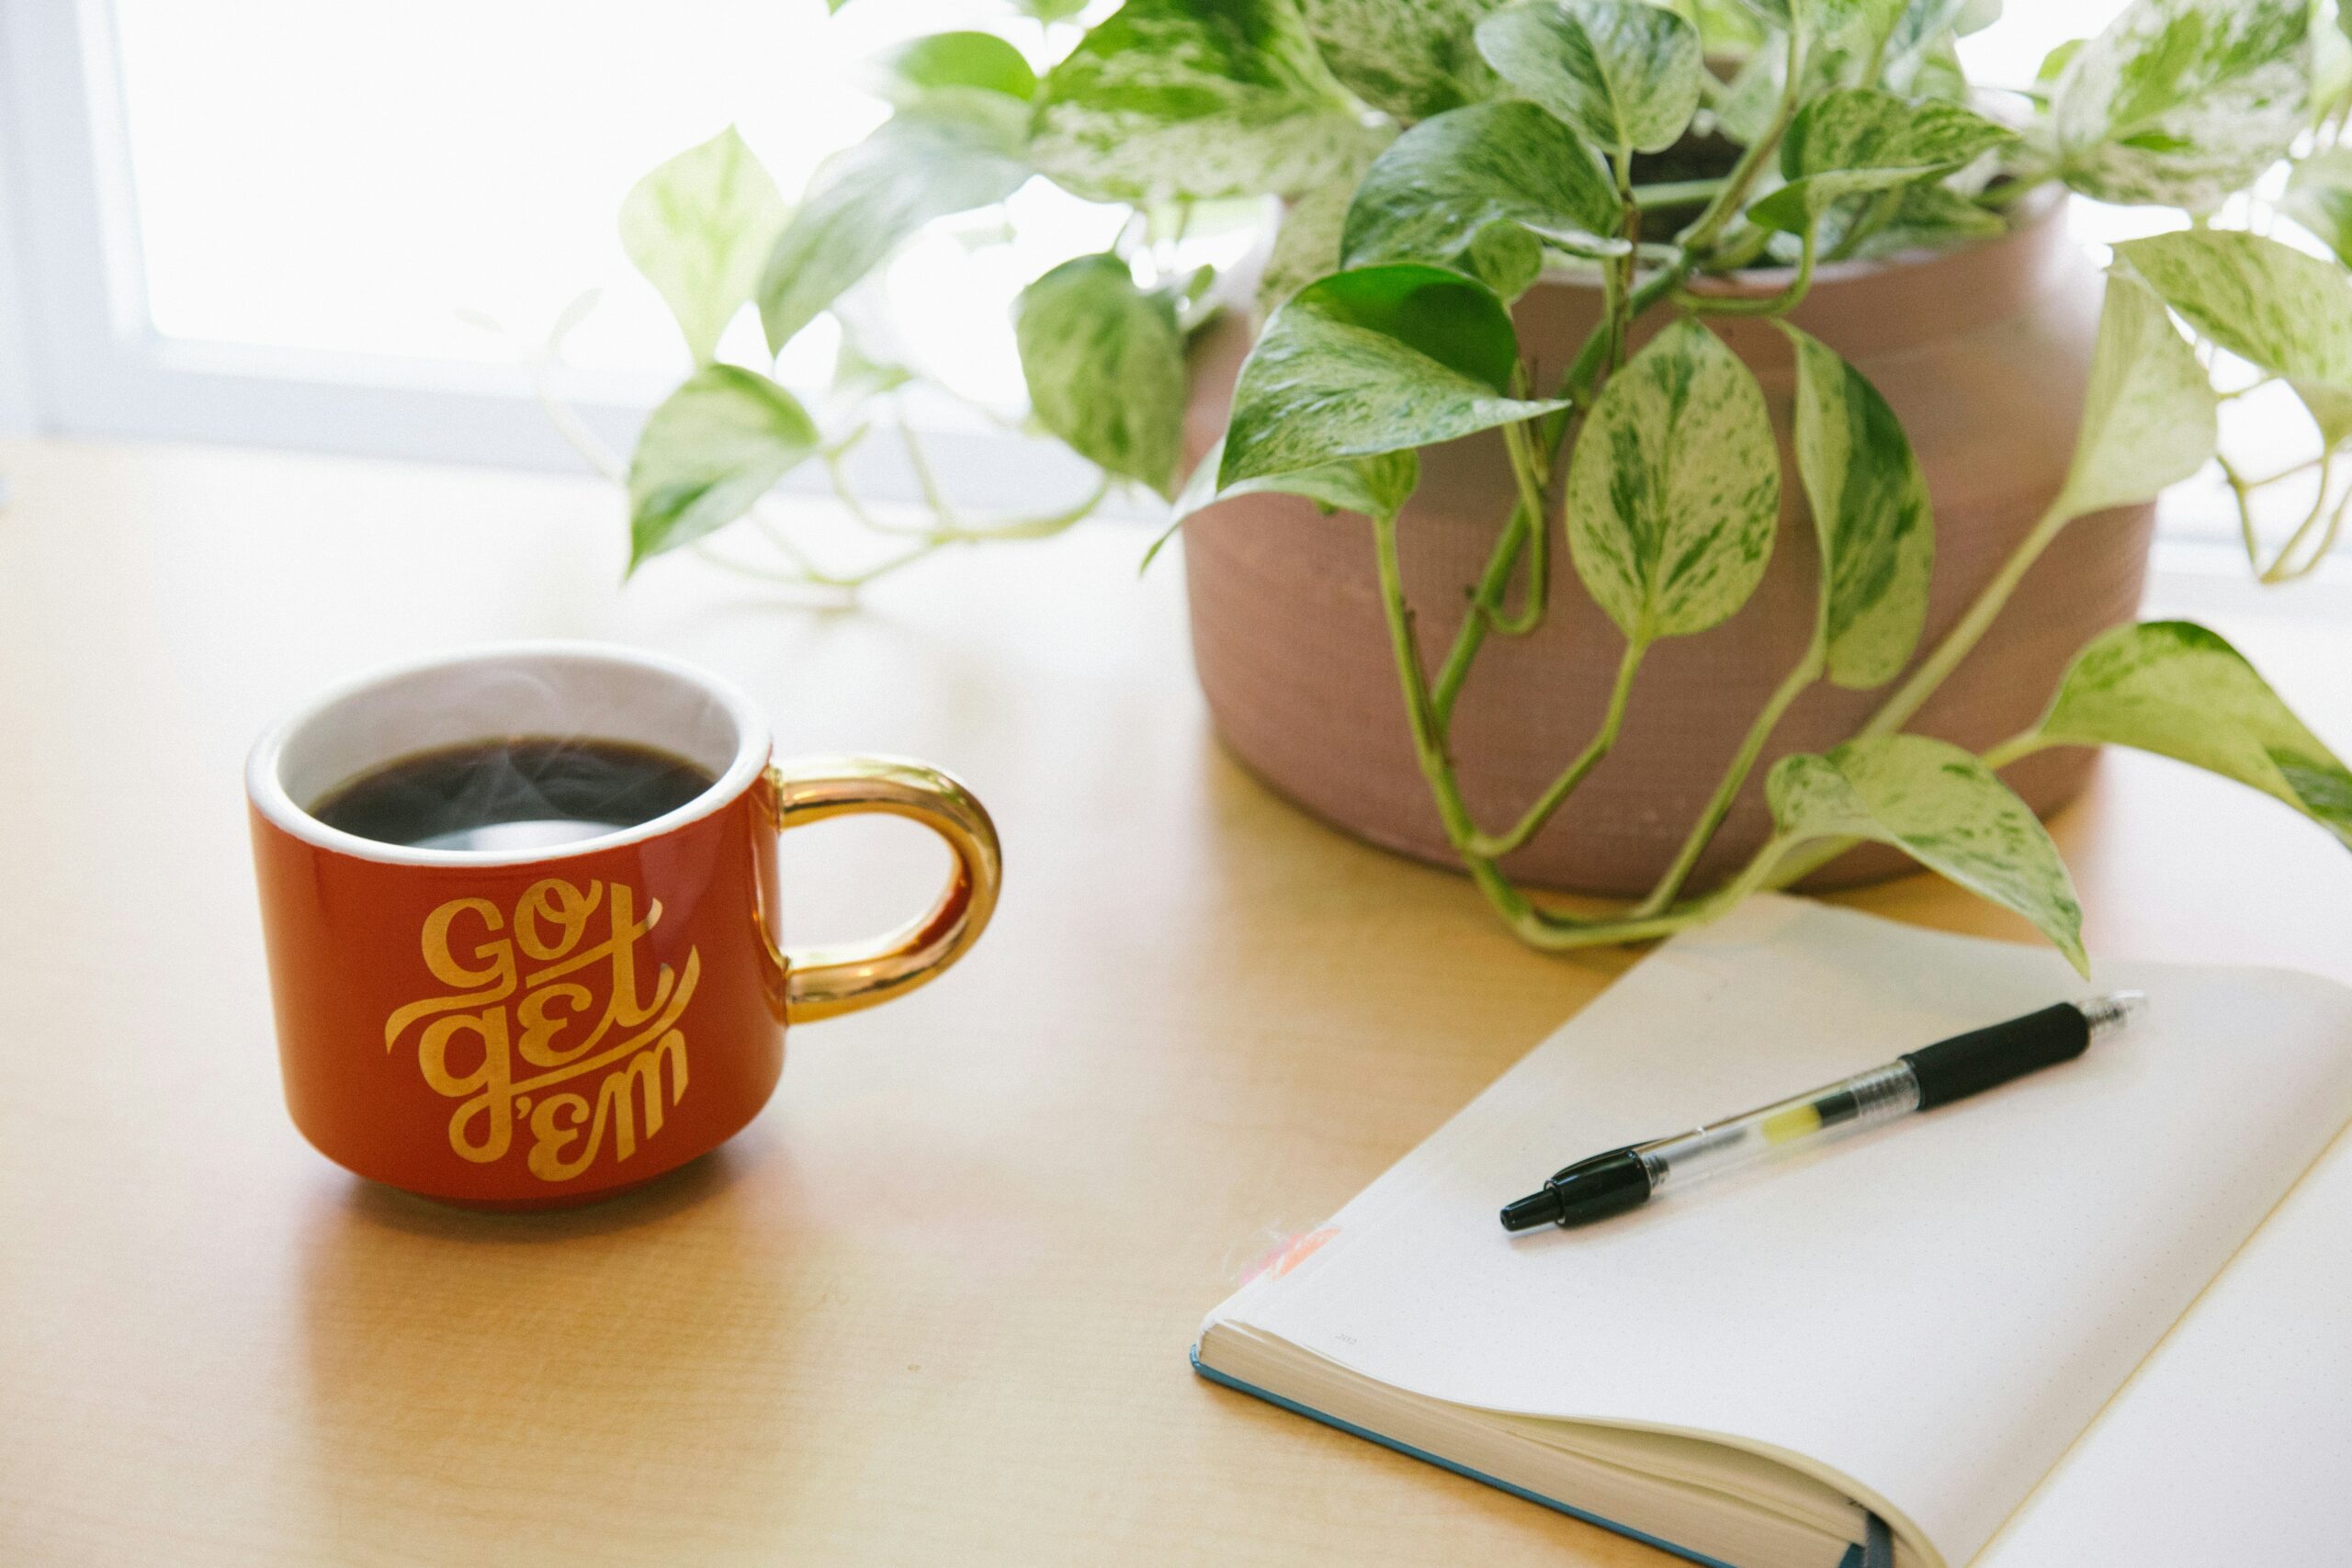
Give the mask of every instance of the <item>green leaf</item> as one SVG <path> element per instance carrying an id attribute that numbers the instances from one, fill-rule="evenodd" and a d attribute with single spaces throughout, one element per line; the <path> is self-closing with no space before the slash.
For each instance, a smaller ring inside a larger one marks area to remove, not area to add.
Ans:
<path id="1" fill-rule="evenodd" d="M 1304 288 L 1272 317 L 1239 373 L 1219 477 L 1221 490 L 1251 479 L 1322 468 L 1337 461 L 1419 447 L 1555 411 L 1564 404 L 1508 396 L 1517 360 L 1516 338 L 1506 309 L 1490 288 L 1453 271 L 1416 265 L 1391 265 L 1340 272 Z"/>
<path id="2" fill-rule="evenodd" d="M 1889 75 L 1900 75 L 1907 63 L 1916 62 L 1952 31 L 1965 11 L 1967 0 L 1909 0 L 1901 6 L 1887 36 L 1884 55 Z"/>
<path id="3" fill-rule="evenodd" d="M 1851 740 L 1824 755 L 1799 753 L 1781 758 L 1768 777 L 1768 797 L 1780 831 L 1792 838 L 1861 838 L 1890 844 L 1982 897 L 2022 915 L 2050 938 L 2079 973 L 2089 973 L 2080 934 L 2082 914 L 2067 871 L 2047 832 L 2032 812 L 1975 756 L 1948 742 L 1910 733 Z"/>
<path id="4" fill-rule="evenodd" d="M 902 111 L 859 143 L 828 158 L 818 170 L 804 202 L 774 243 L 756 291 L 770 351 L 777 353 L 820 311 L 926 224 L 937 219 L 1005 200 L 1029 175 L 1009 127 L 960 117 L 954 119 Z"/>
<path id="5" fill-rule="evenodd" d="M 899 389 L 914 379 L 912 372 L 904 366 L 875 357 L 845 325 L 836 352 L 834 370 L 830 389 L 834 397 L 851 404 Z"/>
<path id="6" fill-rule="evenodd" d="M 1342 85 L 1370 106 L 1409 121 L 1426 118 L 1464 103 L 1491 96 L 1491 80 L 1471 38 L 1476 25 L 1505 0 L 1298 0 L 1298 8 L 1324 59 Z"/>
<path id="7" fill-rule="evenodd" d="M 1342 266 L 1354 267 L 1393 261 L 1416 261 L 1467 271 L 1475 243 L 1497 225 L 1509 226 L 1586 253 L 1623 251 L 1623 243 L 1596 238 L 1613 234 L 1622 216 L 1617 196 L 1589 149 L 1566 128 L 1532 103 L 1510 100 L 1469 106 L 1438 115 L 1406 132 L 1373 164 L 1358 188 L 1345 219 L 1340 252 Z M 1506 295 L 1516 291 L 1491 276 L 1484 279 Z"/>
<path id="8" fill-rule="evenodd" d="M 1399 512 L 1419 484 L 1419 463 L 1416 452 L 1405 450 L 1350 459 L 1318 468 L 1248 479 L 1219 489 L 1216 479 L 1223 465 L 1224 440 L 1222 436 L 1202 459 L 1173 504 L 1178 520 L 1218 501 L 1252 493 L 1289 493 L 1309 499 L 1326 513 L 1343 511 L 1386 517 Z"/>
<path id="9" fill-rule="evenodd" d="M 2118 269 L 2109 276 L 2085 404 L 2071 466 L 2057 505 L 2075 514 L 2144 501 L 2200 468 L 2211 454 L 2217 435 L 2217 398 L 2191 347 L 2174 326 L 2162 300 L 2137 278 Z"/>
<path id="10" fill-rule="evenodd" d="M 630 571 L 654 556 L 691 543 L 741 516 L 788 470 L 816 450 L 820 437 L 813 422 L 791 394 L 763 376 L 731 365 L 715 364 L 701 367 L 651 412 L 638 441 L 628 473 L 632 543 Z"/>
<path id="11" fill-rule="evenodd" d="M 1832 90 L 1808 103 L 1792 123 L 1781 145 L 1781 169 L 1789 183 L 1752 207 L 1747 216 L 1763 226 L 1801 233 L 1830 204 L 1851 194 L 1889 188 L 1947 174 L 1986 152 L 2016 141 L 2016 133 L 1954 103 L 1937 99 L 1913 104 L 1874 88 Z"/>
<path id="12" fill-rule="evenodd" d="M 1284 206 L 1257 291 L 1256 305 L 1260 317 L 1266 317 L 1309 283 L 1338 269 L 1341 232 L 1357 184 L 1354 178 L 1342 176 L 1321 185 Z"/>
<path id="13" fill-rule="evenodd" d="M 1834 351 L 1792 326 L 1781 323 L 1795 355 L 1794 448 L 1819 544 L 1822 565 L 1821 622 L 1830 681 L 1850 689 L 1870 690 L 1893 679 L 1911 658 L 1924 624 L 1934 550 L 1931 506 L 1923 476 L 1900 422 L 1877 390 Z"/>
<path id="14" fill-rule="evenodd" d="M 1687 318 L 1670 325 L 1606 382 L 1572 453 L 1566 484 L 1566 531 L 1576 570 L 1589 593 L 1630 640 L 1641 643 L 1703 631 L 1731 616 L 1752 593 L 1767 565 L 1774 536 L 1780 490 L 1778 457 L 1762 393 L 1747 368 L 1703 326 Z"/>
<path id="15" fill-rule="evenodd" d="M 2035 83 L 2037 86 L 2048 86 L 2056 83 L 2075 58 L 2090 40 L 2077 38 L 2062 42 L 2052 49 L 2044 57 L 2036 73 Z"/>
<path id="16" fill-rule="evenodd" d="M 1496 224 L 1485 229 L 1475 238 L 1462 258 L 1461 269 L 1484 283 L 1508 305 L 1521 296 L 1540 277 L 1544 264 L 1544 246 L 1532 233 L 1511 224 Z"/>
<path id="17" fill-rule="evenodd" d="M 1326 467 L 1246 479 L 1220 491 L 1217 484 L 1226 442 L 1221 436 L 1200 459 L 1173 503 L 1169 523 L 1147 550 L 1137 570 L 1146 570 L 1188 517 L 1216 502 L 1237 496 L 1265 492 L 1292 493 L 1311 500 L 1326 516 L 1341 510 L 1359 513 L 1368 516 L 1395 517 L 1419 485 L 1418 455 L 1408 450 L 1342 461 Z"/>
<path id="18" fill-rule="evenodd" d="M 2113 743 L 2155 752 L 2238 781 L 2283 801 L 2320 823 L 2352 848 L 2352 773 L 2293 714 L 2248 662 L 2222 637 L 2185 620 L 2118 626 L 2090 642 L 2070 666 L 2037 733 L 2050 742 L 2086 745 Z"/>
<path id="19" fill-rule="evenodd" d="M 2321 150 L 2295 163 L 2280 205 L 2290 217 L 2329 247 L 2340 260 L 2352 266 L 2352 148 L 2338 147 Z"/>
<path id="20" fill-rule="evenodd" d="M 1945 38 L 1962 12 L 1963 0 L 1799 0 L 1795 7 L 1800 25 L 1815 40 L 1812 51 L 1825 60 L 1836 56 L 1835 75 L 1853 85 L 1877 85 L 1881 80 L 1905 86 L 1925 53 Z M 1871 61 L 1879 62 L 1878 81 L 1862 80 Z"/>
<path id="21" fill-rule="evenodd" d="M 1063 263 L 1025 288 L 1013 308 L 1016 342 L 1034 411 L 1046 429 L 1110 473 L 1139 480 L 1165 495 L 1173 491 L 1187 389 L 1182 343 L 1174 300 L 1164 293 L 1148 293 L 1135 286 L 1127 262 L 1114 254 L 1095 254 Z"/>
<path id="22" fill-rule="evenodd" d="M 2062 179 L 2076 190 L 2108 202 L 2177 206 L 2194 212 L 2211 211 L 2282 156 L 2303 125 L 2308 77 L 2308 0 L 2136 0 L 2066 63 L 2054 92 L 2050 123 Z"/>
<path id="23" fill-rule="evenodd" d="M 1136 203 L 1270 193 L 1291 196 L 1312 189 L 1356 159 L 1366 130 L 1325 68 L 1290 0 L 1128 0 L 1047 74 L 1039 90 L 1030 152 L 1038 168 L 1071 192 L 1090 199 Z"/>
<path id="24" fill-rule="evenodd" d="M 1088 0 L 1013 0 L 1014 7 L 1024 15 L 1043 22 L 1056 22 L 1069 19 L 1085 10 Z"/>
<path id="25" fill-rule="evenodd" d="M 2120 243 L 2116 251 L 2173 309 L 2220 346 L 2295 383 L 2324 424 L 2352 388 L 2352 282 L 2335 264 L 2311 256 L 2281 243 L 2242 231 L 2185 231 Z"/>
<path id="26" fill-rule="evenodd" d="M 1025 57 L 1009 41 L 987 32 L 958 30 L 919 37 L 883 53 L 876 61 L 881 95 L 896 104 L 918 102 L 932 93 L 965 89 L 989 91 L 1026 101 L 1035 94 L 1036 78 Z"/>
<path id="27" fill-rule="evenodd" d="M 731 125 L 717 136 L 672 158 L 641 178 L 623 200 L 618 221 L 620 241 L 631 262 L 660 292 L 678 323 L 696 365 L 709 363 L 724 328 L 751 295 L 766 254 L 787 219 L 787 210 L 770 176 Z"/>
<path id="28" fill-rule="evenodd" d="M 1785 80 L 1787 61 L 1784 36 L 1775 34 L 1748 55 L 1712 107 L 1716 125 L 1723 135 L 1745 146 L 1758 141 L 1773 122 Z"/>
<path id="29" fill-rule="evenodd" d="M 1700 29 L 1704 53 L 1728 59 L 1744 57 L 1763 47 L 1767 34 L 1757 14 L 1737 0 L 1694 0 L 1690 11 Z"/>
<path id="30" fill-rule="evenodd" d="M 1306 284 L 1340 269 L 1340 246 L 1346 217 L 1360 181 L 1383 148 L 1375 135 L 1368 135 L 1359 149 L 1359 157 L 1311 189 L 1283 204 L 1273 243 L 1257 288 L 1256 309 L 1261 320 Z"/>
<path id="31" fill-rule="evenodd" d="M 1880 258 L 1919 249 L 1940 249 L 1995 237 L 2008 231 L 2005 219 L 1947 186 L 1924 183 L 1903 188 L 1894 214 L 1855 245 L 1850 254 L 1858 258 Z"/>
<path id="32" fill-rule="evenodd" d="M 1785 7 L 1795 26 L 1812 38 L 1835 39 L 1844 34 L 1870 35 L 1890 29 L 1903 8 L 1904 0 L 1788 0 Z"/>
<path id="33" fill-rule="evenodd" d="M 1700 101 L 1703 66 L 1699 31 L 1680 15 L 1644 0 L 1532 0 L 1496 13 L 1478 25 L 1474 37 L 1483 56 L 1506 82 L 1605 152 L 1657 152 L 1673 144 L 1686 129 Z"/>

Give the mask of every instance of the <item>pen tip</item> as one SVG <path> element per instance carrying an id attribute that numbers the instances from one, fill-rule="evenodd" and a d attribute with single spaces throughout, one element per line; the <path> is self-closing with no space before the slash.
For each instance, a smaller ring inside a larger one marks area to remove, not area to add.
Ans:
<path id="1" fill-rule="evenodd" d="M 1549 1187 L 1506 1205 L 1500 1212 L 1501 1223 L 1506 1230 L 1516 1233 L 1556 1222 L 1561 1212 L 1560 1201 L 1556 1193 Z"/>

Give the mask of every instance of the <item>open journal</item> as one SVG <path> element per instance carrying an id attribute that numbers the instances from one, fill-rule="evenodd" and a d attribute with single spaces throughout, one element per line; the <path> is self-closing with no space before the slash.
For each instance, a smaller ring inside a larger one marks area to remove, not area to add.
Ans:
<path id="1" fill-rule="evenodd" d="M 2294 973 L 2141 964 L 2101 964 L 2097 985 L 2148 991 L 2147 1016 L 2077 1061 L 1812 1153 L 1738 1172 L 1590 1227 L 1505 1235 L 1496 1211 L 1573 1158 L 1695 1125 L 1872 1066 L 1940 1038 L 2088 992 L 2054 953 L 1921 931 L 1800 899 L 1765 897 L 1648 957 L 1330 1220 L 1207 1316 L 1193 1358 L 1204 1375 L 1694 1559 L 1740 1568 L 1838 1568 L 1879 1515 L 1905 1568 L 2352 1561 L 2352 1151 L 2330 1147 L 2352 1113 L 2352 990 Z"/>

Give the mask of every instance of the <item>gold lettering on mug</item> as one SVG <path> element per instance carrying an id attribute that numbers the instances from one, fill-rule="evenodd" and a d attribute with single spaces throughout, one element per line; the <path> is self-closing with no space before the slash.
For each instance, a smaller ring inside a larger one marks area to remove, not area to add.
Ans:
<path id="1" fill-rule="evenodd" d="M 699 953 L 690 948 L 680 971 L 659 964 L 648 980 L 639 946 L 662 915 L 658 899 L 638 919 L 635 888 L 592 880 L 584 890 L 560 878 L 547 878 L 526 889 L 510 912 L 478 896 L 450 899 L 423 922 L 419 942 L 426 967 L 450 992 L 405 1004 L 387 1017 L 384 1032 L 387 1051 L 415 1030 L 418 1069 L 435 1093 L 460 1101 L 447 1125 L 449 1145 L 461 1158 L 487 1165 L 509 1155 L 519 1121 L 527 1126 L 526 1169 L 549 1183 L 576 1179 L 610 1144 L 615 1162 L 626 1161 L 657 1134 L 688 1086 L 687 1043 L 678 1024 L 699 981 Z"/>

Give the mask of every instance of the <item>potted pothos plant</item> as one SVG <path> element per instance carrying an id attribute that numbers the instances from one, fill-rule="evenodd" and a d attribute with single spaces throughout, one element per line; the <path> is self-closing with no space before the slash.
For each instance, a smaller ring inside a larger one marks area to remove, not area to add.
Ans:
<path id="1" fill-rule="evenodd" d="M 764 368 L 716 362 L 718 327 L 751 300 L 776 352 L 926 223 L 1001 202 L 1034 177 L 1136 213 L 1116 247 L 1055 265 L 1020 296 L 1015 326 L 1035 422 L 1117 481 L 1170 497 L 1190 535 L 1196 642 L 1214 711 L 1244 761 L 1344 826 L 1456 859 L 1514 932 L 1546 949 L 1646 939 L 1710 919 L 1754 890 L 1794 884 L 1863 842 L 1885 846 L 2026 917 L 2081 966 L 2080 908 L 2036 810 L 2064 795 L 2053 773 L 2030 803 L 2003 781 L 2077 749 L 2120 743 L 2177 758 L 2264 790 L 2352 845 L 2352 774 L 2222 637 L 2187 622 L 2134 623 L 2150 500 L 2213 456 L 2219 402 L 2276 382 L 2309 411 L 2317 499 L 2282 544 L 2246 525 L 2247 552 L 2273 581 L 2307 570 L 2335 540 L 2346 503 L 2330 461 L 2352 437 L 2352 150 L 2335 147 L 2352 100 L 2352 55 L 2334 11 L 2298 0 L 2133 0 L 2100 35 L 2059 49 L 2032 84 L 1970 85 L 1952 40 L 1998 16 L 1985 0 L 1133 0 L 1081 28 L 1053 0 L 1023 23 L 1029 53 L 990 32 L 938 34 L 886 62 L 898 112 L 825 167 L 790 213 L 732 131 L 649 175 L 624 215 L 633 256 L 673 304 L 700 367 L 650 418 L 628 471 L 637 560 L 729 525 L 791 467 L 838 446 Z M 1280 206 L 1270 250 L 1221 277 L 1175 265 L 1162 243 L 1198 205 L 1245 196 Z M 2120 244 L 2102 280 L 2055 242 L 2062 192 L 2186 213 L 2187 227 Z M 1600 882 L 1625 894 L 1609 908 L 1559 908 L 1521 874 L 1545 842 L 1634 845 Z M 1664 750 L 1623 770 L 1652 696 Z M 1479 775 L 1486 746 L 1532 755 L 1537 772 Z M 902 374 L 850 353 L 843 385 L 885 386 Z M 1068 523 L 1050 512 L 1002 526 L 1029 536 Z M 2224 468 L 2240 503 L 2271 479 Z"/>

